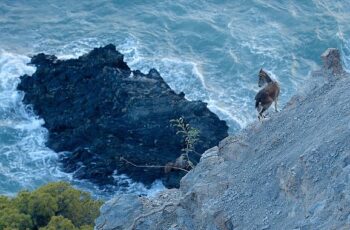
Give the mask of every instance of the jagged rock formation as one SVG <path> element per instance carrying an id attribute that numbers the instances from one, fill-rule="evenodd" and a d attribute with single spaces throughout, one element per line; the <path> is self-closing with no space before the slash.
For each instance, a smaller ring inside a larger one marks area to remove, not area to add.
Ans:
<path id="1" fill-rule="evenodd" d="M 66 172 L 74 172 L 74 176 L 80 179 L 88 179 L 100 185 L 113 184 L 113 172 L 117 169 L 118 173 L 124 173 L 133 179 L 148 184 L 152 183 L 155 179 L 162 178 L 167 187 L 176 187 L 184 174 L 177 171 L 167 174 L 160 168 L 138 168 L 119 160 L 121 156 L 137 165 L 164 165 L 180 156 L 184 143 L 181 136 L 176 135 L 176 129 L 170 125 L 170 120 L 182 117 L 193 127 L 199 129 L 200 133 L 199 141 L 196 147 L 197 152 L 202 153 L 208 148 L 217 145 L 222 138 L 226 137 L 228 128 L 225 122 L 220 120 L 215 114 L 208 110 L 206 104 L 200 101 L 189 101 L 185 99 L 183 93 L 177 94 L 167 85 L 156 70 L 152 69 L 148 74 L 144 74 L 139 71 L 131 71 L 127 64 L 123 61 L 123 55 L 116 51 L 115 45 L 107 45 L 106 47 L 94 49 L 89 53 L 76 59 L 64 60 L 59 60 L 54 56 L 39 54 L 32 58 L 31 63 L 38 68 L 32 76 L 23 75 L 17 89 L 25 91 L 24 103 L 33 105 L 34 111 L 45 120 L 45 126 L 49 131 L 47 146 L 60 153 L 60 158 Z M 194 154 L 193 158 L 200 158 Z"/>
<path id="2" fill-rule="evenodd" d="M 235 136 L 226 137 L 219 145 L 206 151 L 196 168 L 182 178 L 180 188 L 165 191 L 153 198 L 140 197 L 124 195 L 112 199 L 103 206 L 101 215 L 96 222 L 96 229 L 160 229 L 199 229 L 215 230 L 250 229 L 350 229 L 350 86 L 350 76 L 343 71 L 339 72 L 339 65 L 328 65 L 327 63 L 340 63 L 339 53 L 324 58 L 327 68 L 314 74 L 307 88 L 303 88 L 286 106 L 280 113 L 274 114 L 262 123 L 256 122 Z"/>

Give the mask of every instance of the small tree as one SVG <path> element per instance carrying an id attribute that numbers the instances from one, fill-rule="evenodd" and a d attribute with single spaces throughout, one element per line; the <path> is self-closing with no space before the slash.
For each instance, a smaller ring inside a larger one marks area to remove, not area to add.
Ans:
<path id="1" fill-rule="evenodd" d="M 199 135 L 200 133 L 198 129 L 192 127 L 187 123 L 185 122 L 183 117 L 179 117 L 181 118 L 169 120 L 172 126 L 177 128 L 177 130 L 176 134 L 182 136 L 184 141 L 185 147 L 180 150 L 183 152 L 180 157 L 176 160 L 175 165 L 177 164 L 179 160 L 184 161 L 188 166 L 191 169 L 195 167 L 195 165 L 191 160 L 189 156 L 190 153 L 194 153 L 198 154 L 195 150 L 195 145 L 199 139 Z"/>
<path id="2" fill-rule="evenodd" d="M 177 128 L 176 134 L 183 136 L 184 148 L 181 149 L 182 153 L 176 160 L 175 162 L 170 162 L 165 165 L 138 165 L 121 156 L 119 159 L 135 167 L 144 168 L 164 168 L 165 173 L 169 173 L 172 169 L 184 171 L 187 173 L 190 169 L 195 168 L 195 164 L 191 160 L 189 156 L 190 153 L 194 153 L 200 155 L 195 150 L 195 146 L 199 138 L 199 134 L 200 134 L 199 130 L 192 127 L 184 121 L 184 117 L 179 117 L 181 118 L 169 120 L 172 126 Z"/>

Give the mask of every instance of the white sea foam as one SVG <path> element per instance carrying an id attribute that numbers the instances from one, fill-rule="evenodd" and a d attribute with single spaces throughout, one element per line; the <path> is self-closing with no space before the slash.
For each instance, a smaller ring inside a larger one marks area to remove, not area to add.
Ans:
<path id="1" fill-rule="evenodd" d="M 341 33 L 339 34 L 338 35 L 341 40 L 342 40 L 341 53 L 342 61 L 343 59 L 344 69 L 348 72 L 350 72 L 350 39 L 345 39 Z"/>
<path id="2" fill-rule="evenodd" d="M 137 182 L 135 182 L 128 177 L 127 175 L 123 174 L 118 175 L 116 169 L 113 176 L 120 186 L 120 190 L 116 193 L 130 193 L 137 194 L 141 195 L 154 196 L 161 191 L 163 191 L 165 188 L 162 182 L 159 180 L 154 181 L 150 187 L 148 189 L 144 184 Z M 124 186 L 127 185 L 126 187 Z"/>
<path id="3" fill-rule="evenodd" d="M 47 130 L 42 127 L 43 120 L 36 118 L 22 103 L 23 93 L 17 91 L 16 88 L 19 81 L 19 76 L 26 74 L 32 74 L 36 68 L 27 65 L 29 58 L 25 56 L 14 54 L 0 50 L 0 99 L 0 137 L 0 179 L 0 194 L 7 194 L 12 195 L 19 190 L 24 189 L 33 189 L 42 184 L 47 182 L 66 178 L 66 174 L 62 173 L 57 166 L 57 155 L 45 146 Z"/>

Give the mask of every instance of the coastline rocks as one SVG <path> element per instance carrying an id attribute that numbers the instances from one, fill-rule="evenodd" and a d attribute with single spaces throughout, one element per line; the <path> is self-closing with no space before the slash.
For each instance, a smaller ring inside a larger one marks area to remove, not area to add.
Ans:
<path id="1" fill-rule="evenodd" d="M 137 70 L 133 72 L 123 60 L 123 55 L 116 51 L 115 45 L 108 45 L 102 48 L 96 48 L 89 53 L 76 59 L 60 60 L 52 55 L 39 54 L 33 57 L 30 64 L 37 66 L 36 72 L 31 76 L 23 75 L 17 89 L 25 92 L 23 103 L 32 105 L 35 113 L 45 120 L 45 126 L 49 132 L 47 146 L 59 153 L 64 170 L 68 172 L 74 172 L 74 176 L 79 179 L 87 179 L 101 185 L 114 183 L 113 175 L 116 169 L 118 174 L 126 174 L 134 180 L 150 185 L 155 179 L 162 179 L 164 184 L 168 187 L 177 187 L 180 179 L 184 174 L 176 170 L 166 175 L 162 168 L 141 168 L 133 166 L 119 159 L 122 157 L 138 165 L 163 165 L 176 159 L 181 153 L 184 143 L 182 139 L 170 124 L 170 120 L 178 118 L 182 116 L 187 123 L 200 131 L 199 141 L 196 147 L 197 152 L 202 153 L 207 149 L 214 146 L 227 135 L 228 128 L 225 122 L 220 120 L 215 114 L 208 110 L 206 103 L 186 100 L 183 93 L 176 94 L 164 81 L 155 69 L 151 69 L 148 74 L 144 74 Z M 198 160 L 199 156 L 191 156 Z"/>

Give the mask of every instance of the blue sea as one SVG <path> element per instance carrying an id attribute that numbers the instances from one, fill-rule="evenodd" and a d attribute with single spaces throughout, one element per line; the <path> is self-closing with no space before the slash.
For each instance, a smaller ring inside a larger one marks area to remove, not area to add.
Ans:
<path id="1" fill-rule="evenodd" d="M 71 175 L 61 171 L 57 161 L 57 154 L 45 146 L 48 132 L 42 126 L 45 122 L 35 115 L 28 106 L 22 104 L 23 93 L 16 90 L 20 75 L 33 73 L 36 68 L 26 65 L 31 56 L 39 52 L 54 54 L 63 59 L 78 57 L 93 48 L 112 43 L 123 53 L 130 67 L 147 73 L 150 68 L 156 68 L 171 87 L 177 92 L 184 91 L 188 100 L 202 100 L 208 103 L 209 108 L 228 123 L 232 134 L 258 119 L 254 106 L 254 96 L 258 90 L 257 75 L 260 68 L 266 69 L 281 85 L 282 89 L 280 102 L 282 107 L 300 87 L 308 81 L 311 71 L 320 68 L 320 55 L 327 47 L 335 47 L 341 49 L 344 66 L 350 70 L 350 5 L 348 0 L 268 0 L 198 0 L 194 1 L 182 0 L 162 0 L 158 1 L 124 0 L 75 1 L 69 0 L 0 0 L 0 194 L 13 195 L 23 189 L 32 189 L 51 181 L 64 180 L 69 181 L 78 187 L 92 192 L 98 196 L 105 196 L 104 192 L 88 182 L 74 180 Z M 151 194 L 164 188 L 160 182 L 156 182 L 150 189 L 141 184 L 132 182 L 129 178 L 116 172 L 115 178 L 123 184 L 128 183 L 128 188 L 108 188 L 115 193 L 132 193 Z"/>

